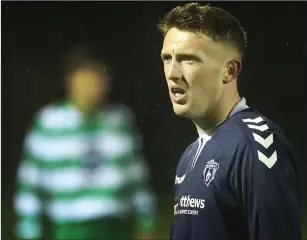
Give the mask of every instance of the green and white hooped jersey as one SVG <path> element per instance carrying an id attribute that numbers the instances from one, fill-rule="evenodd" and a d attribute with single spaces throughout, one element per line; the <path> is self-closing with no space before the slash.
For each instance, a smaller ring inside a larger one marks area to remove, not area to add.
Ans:
<path id="1" fill-rule="evenodd" d="M 45 107 L 37 114 L 34 124 L 25 139 L 23 156 L 18 169 L 18 185 L 15 200 L 15 207 L 17 215 L 17 235 L 22 238 L 38 238 L 41 233 L 40 217 L 43 212 L 56 224 L 87 221 L 101 217 L 121 215 L 136 210 L 140 223 L 149 229 L 153 223 L 153 218 L 154 199 L 152 193 L 146 185 L 148 173 L 140 154 L 137 136 L 133 129 L 133 116 L 127 107 L 115 106 L 102 110 L 92 117 L 85 117 L 69 101 L 61 104 L 52 104 Z"/>

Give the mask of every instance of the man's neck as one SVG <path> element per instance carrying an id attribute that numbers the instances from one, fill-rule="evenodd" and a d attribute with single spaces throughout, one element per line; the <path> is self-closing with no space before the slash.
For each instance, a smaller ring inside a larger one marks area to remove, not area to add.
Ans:
<path id="1" fill-rule="evenodd" d="M 78 103 L 78 102 L 73 100 L 73 99 L 68 100 L 74 105 L 83 116 L 88 117 L 89 117 L 95 114 L 97 110 L 97 106 L 85 104 Z"/>
<path id="2" fill-rule="evenodd" d="M 241 99 L 238 93 L 233 95 L 233 97 L 229 98 L 224 97 L 222 96 L 219 100 L 216 105 L 212 107 L 212 108 L 207 115 L 203 118 L 198 119 L 194 121 L 193 121 L 197 129 L 197 131 L 204 131 L 208 133 L 208 134 L 213 133 L 218 124 L 222 122 L 227 118 L 231 111 L 234 107 Z"/>

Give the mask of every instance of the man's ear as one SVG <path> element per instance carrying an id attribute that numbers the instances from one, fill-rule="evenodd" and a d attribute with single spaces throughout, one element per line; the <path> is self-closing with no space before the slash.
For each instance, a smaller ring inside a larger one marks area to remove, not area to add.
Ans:
<path id="1" fill-rule="evenodd" d="M 242 63 L 240 61 L 236 60 L 230 60 L 232 61 L 228 61 L 225 67 L 224 73 L 223 80 L 224 83 L 228 83 L 236 79 L 241 71 L 242 67 Z"/>

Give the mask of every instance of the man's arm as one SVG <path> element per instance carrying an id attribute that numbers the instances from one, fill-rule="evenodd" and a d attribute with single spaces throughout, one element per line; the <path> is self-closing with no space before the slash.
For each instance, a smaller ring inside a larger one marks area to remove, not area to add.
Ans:
<path id="1" fill-rule="evenodd" d="M 287 149 L 287 146 L 275 140 L 274 144 L 270 148 L 266 149 L 259 145 L 250 143 L 242 147 L 237 167 L 234 185 L 239 198 L 244 207 L 244 211 L 248 224 L 251 240 L 301 240 L 299 210 L 299 195 L 298 184 L 299 180 L 295 165 L 296 160 L 291 150 Z"/>
<path id="2" fill-rule="evenodd" d="M 25 139 L 24 150 L 23 155 L 18 168 L 17 173 L 17 185 L 16 194 L 14 200 L 14 204 L 16 215 L 16 220 L 15 233 L 19 239 L 37 239 L 41 238 L 41 231 L 40 216 L 42 207 L 39 192 L 39 167 L 38 160 L 35 155 L 31 150 L 32 140 L 37 133 L 34 127 L 27 135 Z"/>

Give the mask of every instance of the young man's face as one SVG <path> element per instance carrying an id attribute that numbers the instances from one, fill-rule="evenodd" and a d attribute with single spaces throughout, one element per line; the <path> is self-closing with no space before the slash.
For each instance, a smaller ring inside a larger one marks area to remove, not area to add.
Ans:
<path id="1" fill-rule="evenodd" d="M 81 68 L 73 72 L 68 80 L 68 89 L 70 96 L 77 105 L 85 110 L 90 109 L 96 106 L 105 96 L 107 92 L 107 87 L 105 83 L 105 79 L 98 73 L 90 69 L 85 68 Z"/>
<path id="2" fill-rule="evenodd" d="M 223 81 L 223 75 L 226 64 L 222 47 L 208 38 L 203 34 L 197 34 L 172 28 L 167 33 L 164 40 L 162 52 L 162 59 L 164 63 L 164 70 L 174 111 L 178 115 L 187 117 L 193 120 L 207 115 L 215 106 L 222 94 L 224 86 Z"/>

